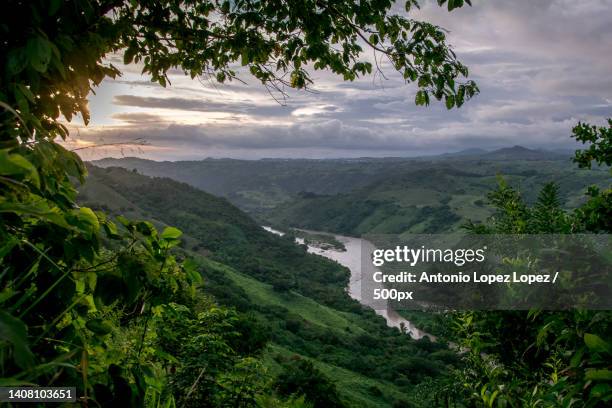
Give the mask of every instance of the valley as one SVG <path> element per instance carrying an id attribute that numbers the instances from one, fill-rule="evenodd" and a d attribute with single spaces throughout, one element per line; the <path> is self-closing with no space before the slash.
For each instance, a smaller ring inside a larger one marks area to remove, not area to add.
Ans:
<path id="1" fill-rule="evenodd" d="M 422 403 L 421 395 L 427 387 L 446 381 L 448 370 L 460 363 L 444 342 L 433 343 L 406 322 L 406 329 L 413 331 L 414 340 L 397 329 L 404 320 L 391 312 L 386 316 L 395 327 L 389 327 L 384 319 L 352 298 L 346 288 L 353 288 L 350 271 L 345 267 L 359 262 L 360 239 L 335 236 L 346 250 L 296 245 L 291 234 L 282 237 L 266 231 L 255 221 L 225 200 L 166 178 L 152 178 L 119 168 L 101 169 L 90 165 L 88 181 L 80 187 L 79 202 L 94 209 L 102 209 L 112 216 L 122 214 L 135 220 L 148 216 L 156 226 L 174 225 L 185 231 L 176 256 L 193 258 L 204 280 L 201 290 L 221 305 L 234 308 L 249 321 L 251 335 L 267 346 L 260 352 L 252 351 L 261 356 L 272 379 L 285 372 L 296 358 L 310 361 L 334 383 L 343 385 L 337 391 L 348 406 L 372 407 L 389 406 L 400 403 Z"/>
<path id="2" fill-rule="evenodd" d="M 583 200 L 586 187 L 591 184 L 607 186 L 608 174 L 604 169 L 580 170 L 572 163 L 569 155 L 528 149 L 516 146 L 492 152 L 469 151 L 457 154 L 415 158 L 382 158 L 304 160 L 275 159 L 255 160 L 215 159 L 187 162 L 158 162 L 133 158 L 99 160 L 94 163 L 100 167 L 118 166 L 150 176 L 171 178 L 227 199 L 265 225 L 331 232 L 355 237 L 367 233 L 432 233 L 458 230 L 466 220 L 482 221 L 491 215 L 486 196 L 496 185 L 500 176 L 522 193 L 528 202 L 533 202 L 540 188 L 547 182 L 554 181 L 558 183 L 563 204 L 566 208 L 576 208 Z"/>
<path id="3" fill-rule="evenodd" d="M 323 235 L 332 238 L 342 245 L 341 250 L 337 247 L 322 247 L 319 245 L 308 245 L 308 252 L 322 256 L 337 262 L 349 269 L 351 274 L 349 283 L 346 289 L 349 295 L 357 301 L 361 301 L 361 256 L 363 245 L 373 245 L 362 238 L 358 238 L 324 233 L 318 233 L 317 236 Z M 397 312 L 388 306 L 387 308 L 375 309 L 375 313 L 383 317 L 389 327 L 394 327 L 407 334 L 415 340 L 419 340 L 426 337 L 432 341 L 436 341 L 436 337 L 419 329 L 415 324 L 404 318 Z M 270 227 L 264 226 L 265 230 L 281 236 L 286 234 Z M 303 243 L 303 238 L 296 237 L 296 243 Z"/>
<path id="4" fill-rule="evenodd" d="M 428 389 L 443 390 L 451 372 L 462 369 L 463 359 L 447 344 L 454 344 L 449 332 L 449 322 L 444 315 L 414 311 L 374 310 L 359 304 L 361 247 L 369 244 L 360 237 L 366 234 L 395 234 L 459 232 L 468 221 L 485 222 L 493 213 L 486 197 L 502 178 L 521 193 L 527 203 L 534 203 L 543 185 L 554 180 L 559 186 L 560 205 L 570 210 L 582 204 L 587 185 L 606 186 L 610 175 L 602 169 L 578 170 L 569 158 L 561 155 L 515 147 L 494 152 L 481 152 L 425 158 L 298 160 L 254 160 L 208 159 L 196 162 L 157 162 L 132 158 L 99 160 L 91 167 L 89 180 L 81 189 L 81 202 L 93 208 L 100 207 L 108 213 L 151 218 L 161 225 L 175 225 L 185 233 L 181 252 L 195 259 L 205 282 L 202 289 L 222 305 L 232 307 L 253 319 L 265 335 L 266 346 L 261 356 L 272 376 L 285 376 L 288 362 L 297 359 L 310 361 L 334 383 L 339 385 L 339 396 L 349 406 L 428 406 Z"/>

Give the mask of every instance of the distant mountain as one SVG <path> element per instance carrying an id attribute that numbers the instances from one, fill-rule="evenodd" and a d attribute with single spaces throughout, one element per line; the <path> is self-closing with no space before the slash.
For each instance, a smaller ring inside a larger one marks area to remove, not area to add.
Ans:
<path id="1" fill-rule="evenodd" d="M 476 156 L 480 156 L 485 154 L 489 152 L 487 150 L 479 148 L 472 148 L 468 149 L 465 149 L 460 151 L 441 154 L 440 157 L 461 157 Z"/>
<path id="2" fill-rule="evenodd" d="M 93 162 L 98 167 L 120 167 L 130 170 L 136 170 L 141 174 L 157 177 L 167 177 L 190 185 L 210 193 L 227 198 L 235 205 L 253 214 L 262 209 L 269 209 L 301 192 L 314 192 L 320 194 L 335 194 L 349 191 L 357 187 L 362 187 L 372 182 L 383 173 L 382 169 L 392 166 L 394 162 L 383 160 L 326 160 L 278 159 L 256 160 L 210 159 L 195 161 L 160 162 L 130 157 L 118 159 L 107 158 Z"/>
<path id="3" fill-rule="evenodd" d="M 519 145 L 514 145 L 516 146 L 503 148 L 489 152 L 483 155 L 483 158 L 491 160 L 565 160 L 569 160 L 568 155 L 551 151 L 530 149 Z"/>
<path id="4" fill-rule="evenodd" d="M 550 151 L 557 154 L 563 155 L 567 157 L 573 157 L 575 153 L 576 149 L 577 148 L 572 149 L 568 148 L 559 148 L 555 149 L 551 149 Z"/>

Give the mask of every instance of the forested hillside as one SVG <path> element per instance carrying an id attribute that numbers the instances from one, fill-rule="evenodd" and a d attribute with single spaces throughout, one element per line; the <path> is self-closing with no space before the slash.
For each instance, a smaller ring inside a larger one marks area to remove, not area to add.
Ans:
<path id="1" fill-rule="evenodd" d="M 414 341 L 396 329 L 388 328 L 383 319 L 350 298 L 344 289 L 348 282 L 348 270 L 329 260 L 306 252 L 305 247 L 296 245 L 291 236 L 280 237 L 265 231 L 258 224 L 227 201 L 184 184 L 165 178 L 152 178 L 119 168 L 100 169 L 90 165 L 88 181 L 79 188 L 79 201 L 84 205 L 106 211 L 109 215 L 125 214 L 134 219 L 146 217 L 161 227 L 167 224 L 178 226 L 184 231 L 179 257 L 192 257 L 204 279 L 201 289 L 222 305 L 235 308 L 248 326 L 249 335 L 247 348 L 264 347 L 261 357 L 270 373 L 270 380 L 281 384 L 285 375 L 306 375 L 288 388 L 296 392 L 309 376 L 320 382 L 322 376 L 335 385 L 341 404 L 353 406 L 390 406 L 394 404 L 426 404 L 430 397 L 427 390 L 433 387 L 443 387 L 448 380 L 448 372 L 458 366 L 458 358 L 442 344 L 432 344 L 428 340 Z M 310 374 L 303 373 L 305 361 L 311 361 L 317 371 Z M 328 397 L 319 389 L 320 398 Z"/>

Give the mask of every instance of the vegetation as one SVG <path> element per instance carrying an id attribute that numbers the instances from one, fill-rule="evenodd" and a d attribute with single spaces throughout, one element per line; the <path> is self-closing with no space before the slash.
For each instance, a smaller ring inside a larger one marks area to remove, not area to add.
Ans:
<path id="1" fill-rule="evenodd" d="M 84 182 L 87 170 L 77 155 L 56 142 L 69 136 L 62 119 L 70 121 L 77 115 L 89 123 L 87 98 L 91 90 L 106 78 L 120 76 L 120 71 L 103 58 L 112 53 L 123 53 L 125 63 L 140 63 L 153 82 L 168 85 L 167 71 L 177 67 L 192 77 L 207 75 L 221 82 L 238 77 L 232 66 L 239 61 L 251 75 L 282 95 L 284 86 L 306 88 L 311 81 L 307 68 L 332 70 L 347 81 L 372 72 L 372 64 L 361 60 L 360 39 L 389 58 L 393 67 L 418 87 L 416 104 L 428 104 L 430 97 L 443 100 L 449 109 L 472 97 L 479 90 L 472 81 L 461 82 L 468 72 L 446 44 L 443 30 L 431 24 L 391 14 L 392 2 L 295 2 L 205 1 L 177 0 L 153 1 L 104 0 L 72 1 L 7 1 L 0 22 L 0 107 L 0 264 L 0 377 L 3 385 L 76 385 L 81 405 L 117 406 L 118 402 L 135 406 L 207 405 L 212 406 L 251 406 L 274 390 L 263 390 L 258 362 L 251 359 L 256 347 L 243 349 L 234 341 L 240 325 L 229 310 L 219 309 L 198 292 L 200 277 L 193 262 L 176 251 L 182 231 L 166 226 L 160 233 L 150 221 L 111 220 L 104 212 L 76 205 L 75 181 Z M 210 232 L 204 232 L 207 246 L 219 250 L 220 241 Z M 252 273 L 265 274 L 268 269 L 252 264 Z M 219 251 L 219 256 L 232 260 L 235 253 Z M 406 1 L 407 11 L 418 5 L 415 0 Z M 448 2 L 449 11 L 465 2 Z M 327 279 L 336 280 L 344 273 L 340 271 Z M 300 399 L 292 399 L 286 404 L 301 404 Z M 206 226 L 217 232 L 213 222 Z"/>
<path id="2" fill-rule="evenodd" d="M 450 402 L 472 406 L 558 406 L 572 403 L 577 406 L 603 406 L 610 400 L 609 376 L 610 312 L 598 311 L 549 312 L 534 310 L 530 312 L 469 312 L 444 316 L 411 312 L 409 317 L 420 327 L 452 339 L 470 351 L 461 358 L 464 365 L 452 373 L 451 380 L 439 377 L 429 384 L 425 377 L 403 397 L 405 406 L 412 401 L 426 402 L 425 396 L 415 399 L 417 395 L 427 395 L 432 398 L 430 405 Z M 536 162 L 516 160 L 504 165 L 508 175 L 487 199 L 494 206 L 486 223 L 469 223 L 467 228 L 477 233 L 572 233 L 609 231 L 610 211 L 609 188 L 602 188 L 609 179 L 608 171 L 564 170 L 567 166 L 561 161 Z M 317 200 L 310 213 L 305 209 L 301 215 L 315 214 L 322 201 L 337 206 L 339 216 L 355 215 L 341 196 L 301 195 L 302 201 Z M 436 365 L 431 358 L 455 360 L 453 367 L 457 367 L 457 354 L 439 349 L 432 354 L 429 361 L 414 359 L 400 363 L 412 368 L 410 372 L 424 373 Z M 606 135 L 607 129 L 581 125 L 575 135 L 578 140 L 597 141 L 598 146 L 605 146 L 605 139 L 593 135 Z M 456 188 L 469 193 L 473 188 L 457 183 L 463 177 L 470 182 L 494 179 L 493 175 L 479 177 L 447 172 L 448 183 L 455 181 Z M 538 195 L 524 197 L 508 180 L 515 184 L 543 186 Z M 400 186 L 414 189 L 417 177 L 406 179 L 402 185 L 400 176 L 387 185 L 400 191 Z M 568 174 L 562 185 L 546 183 L 548 170 L 552 174 Z M 585 162 L 580 151 L 576 160 L 583 168 L 602 159 L 602 155 L 593 156 Z M 597 182 L 600 187 L 591 187 L 583 199 L 576 197 L 589 181 Z M 388 194 L 396 203 L 408 195 Z M 297 330 L 298 324 L 287 319 L 288 329 Z M 399 208 L 391 209 L 383 221 L 397 214 Z M 377 197 L 387 186 L 378 183 Z M 452 226 L 448 223 L 440 223 L 441 231 Z M 257 299 L 271 299 L 272 295 L 264 294 Z M 584 128 L 593 130 L 592 134 L 583 134 Z M 458 199 L 454 196 L 449 200 L 440 200 L 450 203 Z"/>
<path id="3" fill-rule="evenodd" d="M 608 311 L 574 310 L 562 312 L 531 310 L 527 312 L 514 311 L 484 312 L 473 311 L 454 314 L 457 339 L 468 350 L 465 370 L 457 376 L 457 387 L 463 386 L 464 393 L 461 398 L 476 406 L 490 407 L 515 406 L 571 406 L 600 407 L 607 406 L 612 399 L 610 360 L 612 353 L 612 313 Z M 467 229 L 479 234 L 561 234 L 587 232 L 598 233 L 611 233 L 612 189 L 601 191 L 595 187 L 588 188 L 586 203 L 571 212 L 561 208 L 557 185 L 549 183 L 541 190 L 537 202 L 531 206 L 527 205 L 519 192 L 502 181 L 497 189 L 488 196 L 495 209 L 495 215 L 484 224 L 467 223 Z M 573 129 L 573 137 L 582 142 L 591 144 L 588 149 L 576 152 L 575 161 L 582 167 L 590 167 L 593 161 L 610 166 L 609 146 L 612 139 L 612 127 L 604 128 L 580 124 Z"/>
<path id="4" fill-rule="evenodd" d="M 320 371 L 333 383 L 346 380 L 351 386 L 336 388 L 342 404 L 354 406 L 389 406 L 399 398 L 416 401 L 411 395 L 415 386 L 425 381 L 446 381 L 444 372 L 459 361 L 450 361 L 436 353 L 447 350 L 445 345 L 414 341 L 386 325 L 384 320 L 349 297 L 345 290 L 348 283 L 348 271 L 332 261 L 307 253 L 304 247 L 295 245 L 291 234 L 281 237 L 267 232 L 251 219 L 224 200 L 170 179 L 151 178 L 118 168 L 103 169 L 90 167 L 88 182 L 80 187 L 79 201 L 96 209 L 103 208 L 111 215 L 127 212 L 137 219 L 148 213 L 154 214 L 156 223 L 162 226 L 168 223 L 181 226 L 185 232 L 181 253 L 194 260 L 204 279 L 202 290 L 213 297 L 221 306 L 234 308 L 249 325 L 247 343 L 268 343 L 261 355 L 272 377 L 283 377 L 285 368 L 296 356 L 312 363 L 316 373 Z M 379 388 L 380 394 L 372 395 L 366 390 L 371 387 Z M 412 369 L 419 365 L 427 365 L 426 369 Z M 172 197 L 177 199 L 169 206 Z M 278 392 L 273 381 L 272 388 Z"/>
<path id="5" fill-rule="evenodd" d="M 343 252 L 346 251 L 344 244 L 337 239 L 334 235 L 328 234 L 318 233 L 314 233 L 309 231 L 294 229 L 290 233 L 296 237 L 303 239 L 303 240 L 306 245 L 323 249 L 330 249 Z"/>
<path id="6" fill-rule="evenodd" d="M 609 177 L 603 169 L 579 170 L 570 162 L 570 154 L 565 155 L 516 147 L 490 152 L 484 152 L 458 156 L 446 155 L 430 158 L 412 158 L 297 160 L 256 160 L 211 159 L 183 162 L 158 162 L 133 158 L 103 159 L 94 163 L 103 167 L 114 166 L 137 170 L 143 174 L 159 177 L 169 177 L 223 197 L 258 219 L 264 224 L 332 232 L 354 236 L 370 233 L 393 234 L 431 232 L 459 231 L 465 220 L 483 221 L 493 213 L 483 200 L 488 192 L 495 188 L 497 175 L 502 173 L 511 185 L 520 187 L 527 202 L 532 203 L 537 200 L 537 192 L 547 183 L 554 180 L 559 184 L 559 198 L 564 208 L 576 208 L 585 201 L 584 186 L 590 183 L 600 187 L 607 185 Z"/>
<path id="7" fill-rule="evenodd" d="M 151 178 L 116 168 L 103 170 L 91 167 L 89 181 L 81 187 L 82 202 L 96 209 L 104 209 L 111 214 L 118 214 L 131 209 L 131 214 L 138 218 L 150 215 L 163 224 L 177 226 L 187 235 L 186 248 L 232 267 L 259 280 L 272 284 L 289 279 L 299 292 L 328 305 L 346 309 L 350 308 L 348 298 L 342 294 L 348 281 L 347 271 L 320 257 L 307 257 L 303 248 L 297 247 L 289 237 L 282 239 L 266 232 L 253 220 L 226 201 L 186 185 L 167 179 Z"/>
<path id="8" fill-rule="evenodd" d="M 463 313 L 456 315 L 457 341 L 469 348 L 462 362 L 444 344 L 410 340 L 346 295 L 347 271 L 336 264 L 308 253 L 290 240 L 265 233 L 254 221 L 226 201 L 168 179 L 151 179 L 124 170 L 87 168 L 75 154 L 56 142 L 69 136 L 63 120 L 71 121 L 77 114 L 88 124 L 87 98 L 93 87 L 121 73 L 104 59 L 112 53 L 123 53 L 124 63 L 139 63 L 151 80 L 166 87 L 168 70 L 178 68 L 192 77 L 208 76 L 220 82 L 237 79 L 236 63 L 282 98 L 285 86 L 303 90 L 312 82 L 308 69 L 328 69 L 349 81 L 372 72 L 372 64 L 362 59 L 362 43 L 389 58 L 391 66 L 417 87 L 415 104 L 428 105 L 431 97 L 444 101 L 447 108 L 459 107 L 479 91 L 467 73 L 445 41 L 444 30 L 431 24 L 392 14 L 392 1 L 280 2 L 167 0 L 9 1 L 0 20 L 0 185 L 0 385 L 76 386 L 81 406 L 269 406 L 447 406 L 452 401 L 471 406 L 605 406 L 610 400 L 610 312 Z M 610 232 L 612 190 L 592 187 L 585 202 L 571 212 L 562 207 L 556 188 L 548 185 L 533 206 L 513 189 L 504 185 L 490 197 L 498 212 L 489 223 L 469 226 L 476 232 Z M 396 205 L 393 201 L 360 200 L 351 204 L 349 217 L 331 213 L 332 229 L 354 233 L 368 230 L 435 232 L 457 222 L 459 202 L 434 192 L 441 206 Z M 576 139 L 591 145 L 575 158 L 580 165 L 610 164 L 610 129 L 580 124 L 574 130 Z M 466 189 L 454 192 L 473 203 L 481 197 Z M 470 1 L 437 1 L 452 10 Z M 300 199 L 324 201 L 328 198 L 305 193 Z M 450 171 L 463 178 L 487 177 L 454 170 Z M 521 169 L 520 177 L 534 177 L 533 169 Z M 287 190 L 272 188 L 272 192 L 285 200 Z M 409 0 L 404 5 L 409 13 L 419 3 Z M 391 216 L 405 210 L 400 223 Z M 94 181 L 84 182 L 89 169 Z M 77 185 L 82 194 L 77 205 Z"/>
<path id="9" fill-rule="evenodd" d="M 575 399 L 575 405 L 600 406 L 608 397 L 606 374 L 610 325 L 610 312 L 470 312 L 445 317 L 414 312 L 409 317 L 419 325 L 458 342 L 470 351 L 461 358 L 452 351 L 436 348 L 415 354 L 402 346 L 402 356 L 391 357 L 387 352 L 398 348 L 397 344 L 383 342 L 378 334 L 375 341 L 366 340 L 360 328 L 371 334 L 374 328 L 338 312 L 323 311 L 313 303 L 296 302 L 291 291 L 301 292 L 299 284 L 274 291 L 275 283 L 262 275 L 251 275 L 273 285 L 266 286 L 236 271 L 247 270 L 237 262 L 232 269 L 204 263 L 208 289 L 225 304 L 232 304 L 245 311 L 255 309 L 262 321 L 279 321 L 276 328 L 266 327 L 265 332 L 272 334 L 270 341 L 274 346 L 264 353 L 268 368 L 290 384 L 296 376 L 312 387 L 331 387 L 324 377 L 337 384 L 344 384 L 338 370 L 325 371 L 329 364 L 379 383 L 365 387 L 359 379 L 360 388 L 369 390 L 365 401 L 363 394 L 351 395 L 345 387 L 329 388 L 332 405 L 337 392 L 343 401 L 363 406 L 387 403 L 436 405 L 452 402 L 469 406 L 554 406 Z M 605 224 L 610 218 L 605 215 L 606 189 L 596 197 L 587 196 L 579 207 L 567 211 L 557 185 L 547 183 L 535 199 L 526 201 L 516 189 L 503 182 L 488 198 L 494 206 L 490 220 L 484 224 L 473 223 L 468 227 L 478 233 L 564 233 L 590 231 L 605 231 Z M 155 206 L 163 206 L 162 194 L 151 197 L 146 192 L 161 184 L 172 185 L 168 180 L 144 181 L 142 176 L 114 168 L 104 170 L 92 169 L 93 182 L 85 186 L 83 193 L 103 182 L 118 191 L 135 191 L 127 181 L 134 177 L 133 188 L 142 184 L 142 197 L 135 196 L 140 204 L 135 205 L 133 201 L 111 199 L 133 208 L 157 203 L 148 210 L 164 218 L 169 215 Z M 193 203 L 193 208 L 216 208 L 214 204 L 200 202 L 193 196 L 205 194 L 182 185 L 192 196 L 179 201 Z M 326 296 L 312 292 L 301 293 L 338 310 L 344 310 L 340 304 L 326 301 Z M 360 358 L 353 360 L 343 357 L 344 351 L 332 345 L 341 338 L 343 349 L 359 353 Z M 398 361 L 388 370 L 371 370 L 389 361 Z M 304 368 L 299 374 L 291 370 L 313 361 L 313 370 Z M 590 172 L 595 180 L 605 180 L 601 172 Z M 386 354 L 377 362 L 373 348 Z M 440 376 L 441 370 L 451 368 L 451 377 Z M 329 328 L 345 328 L 330 337 Z M 541 173 L 531 174 L 527 177 L 545 178 Z M 395 388 L 384 382 L 385 377 L 395 383 Z M 216 217 L 227 219 L 217 208 Z M 359 342 L 351 345 L 349 339 L 354 336 Z M 269 236 L 280 243 L 286 238 Z M 449 326 L 449 317 L 458 323 Z M 208 253 L 208 258 L 216 258 L 215 253 Z M 287 311 L 279 314 L 279 305 Z M 328 373 L 319 378 L 318 371 Z M 321 332 L 313 324 L 325 328 Z M 396 389 L 404 391 L 396 397 Z M 316 196 L 302 199 L 322 199 Z M 100 197 L 92 202 L 104 202 Z M 266 245 L 269 251 L 272 245 L 269 241 Z M 364 342 L 366 348 L 357 345 Z M 345 309 L 360 314 L 357 310 Z"/>
<path id="10" fill-rule="evenodd" d="M 334 385 L 320 372 L 316 369 L 310 361 L 301 359 L 297 359 L 288 363 L 285 367 L 281 375 L 279 375 L 276 386 L 281 394 L 289 396 L 295 394 L 301 394 L 305 396 L 307 401 L 311 402 L 314 407 L 326 408 L 325 407 L 335 408 L 343 406 L 338 395 Z"/>

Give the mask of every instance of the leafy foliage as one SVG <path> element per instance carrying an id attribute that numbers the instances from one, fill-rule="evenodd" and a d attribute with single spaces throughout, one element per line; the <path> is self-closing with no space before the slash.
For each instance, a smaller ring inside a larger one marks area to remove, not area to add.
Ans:
<path id="1" fill-rule="evenodd" d="M 141 3 L 136 6 L 126 3 L 113 9 L 116 13 L 116 24 L 122 27 L 122 45 L 127 47 L 123 62 L 144 62 L 144 72 L 150 73 L 153 80 L 165 85 L 168 80 L 166 73 L 171 67 L 180 67 L 193 78 L 206 73 L 220 82 L 237 78 L 237 72 L 230 67 L 233 62 L 240 62 L 255 77 L 275 90 L 282 92 L 282 87 L 305 88 L 312 82 L 308 69 L 309 64 L 316 70 L 327 69 L 349 80 L 372 72 L 372 63 L 362 58 L 363 43 L 376 52 L 388 58 L 393 67 L 408 81 L 417 83 L 420 89 L 416 98 L 416 104 L 428 104 L 430 94 L 439 100 L 444 97 L 448 107 L 459 106 L 479 90 L 473 82 L 457 83 L 457 78 L 468 74 L 467 68 L 457 61 L 454 54 L 446 45 L 444 32 L 434 25 L 390 13 L 392 2 L 312 1 L 279 2 L 224 1 L 202 2 L 174 0 L 156 3 L 153 14 L 149 5 Z M 416 1 L 406 1 L 407 12 L 418 5 Z"/>
<path id="2" fill-rule="evenodd" d="M 161 380 L 159 358 L 142 352 L 145 342 L 148 321 L 153 317 L 155 308 L 174 302 L 190 304 L 194 301 L 195 287 L 201 279 L 198 274 L 189 274 L 168 251 L 179 242 L 177 231 L 166 229 L 160 234 L 149 222 L 132 222 L 120 217 L 118 226 L 103 215 L 84 207 L 61 212 L 37 213 L 25 210 L 14 224 L 3 230 L 3 295 L 1 301 L 4 332 L 2 375 L 6 384 L 45 384 L 54 383 L 78 385 L 80 395 L 96 397 L 110 401 L 117 399 L 141 404 L 152 390 L 143 383 Z M 142 329 L 142 340 L 132 344 L 137 353 L 124 350 L 118 342 L 138 327 Z M 105 370 L 108 365 L 123 368 Z"/>
<path id="3" fill-rule="evenodd" d="M 276 386 L 280 394 L 289 396 L 295 394 L 300 394 L 304 395 L 306 401 L 312 403 L 314 408 L 340 408 L 344 406 L 338 395 L 334 385 L 320 372 L 314 367 L 312 363 L 306 360 L 299 358 L 290 362 L 284 367 L 284 371 L 279 375 L 276 381 Z"/>
<path id="4" fill-rule="evenodd" d="M 193 407 L 247 407 L 256 405 L 256 397 L 266 392 L 266 377 L 260 361 L 243 353 L 237 354 L 240 346 L 239 338 L 244 334 L 237 330 L 239 317 L 232 311 L 212 306 L 205 308 L 201 311 L 191 310 L 181 305 L 171 304 L 160 311 L 160 318 L 164 319 L 164 324 L 159 326 L 157 334 L 157 342 L 163 353 L 178 357 L 168 363 L 173 374 L 169 379 L 169 387 L 175 395 L 181 395 L 177 402 L 180 406 Z"/>
<path id="5" fill-rule="evenodd" d="M 584 144 L 590 144 L 587 150 L 577 150 L 574 161 L 582 168 L 591 168 L 593 160 L 599 165 L 612 166 L 612 118 L 608 118 L 608 127 L 599 127 L 579 122 L 572 130 L 572 137 Z"/>
<path id="6" fill-rule="evenodd" d="M 466 369 L 458 374 L 458 383 L 463 385 L 466 399 L 477 406 L 494 407 L 517 406 L 574 406 L 597 407 L 607 406 L 612 399 L 612 388 L 609 383 L 612 376 L 609 365 L 612 354 L 612 313 L 605 311 L 574 310 L 565 312 L 532 310 L 527 313 L 518 311 L 492 312 L 464 312 L 455 314 L 455 331 L 461 346 L 466 347 Z M 595 188 L 589 189 L 590 199 L 581 207 L 569 213 L 560 207 L 557 186 L 553 183 L 546 185 L 540 192 L 537 202 L 532 207 L 526 204 L 519 193 L 501 180 L 498 189 L 488 196 L 497 211 L 485 225 L 469 223 L 467 229 L 476 233 L 527 234 L 563 234 L 581 232 L 610 233 L 610 209 L 612 205 L 609 189 L 601 196 Z M 610 141 L 610 132 L 580 123 L 574 130 L 574 136 L 579 140 L 593 143 L 588 150 L 576 152 L 576 161 L 583 167 L 588 167 L 592 161 L 609 164 L 605 147 Z"/>
<path id="7" fill-rule="evenodd" d="M 437 26 L 391 13 L 392 1 L 342 2 L 298 1 L 285 3 L 217 0 L 209 2 L 189 0 L 141 1 L 104 0 L 68 2 L 57 0 L 50 6 L 41 0 L 26 3 L 10 0 L 0 28 L 4 40 L 0 46 L 2 52 L 3 82 L 0 94 L 2 101 L 20 113 L 21 121 L 5 112 L 0 119 L 7 131 L 2 140 L 65 137 L 68 131 L 57 119 L 61 113 L 69 122 L 78 112 L 89 123 L 87 98 L 92 86 L 98 85 L 106 77 L 116 77 L 120 71 L 102 60 L 108 53 L 124 51 L 124 63 L 143 63 L 143 73 L 149 74 L 152 80 L 165 86 L 169 83 L 167 71 L 178 67 L 192 77 L 208 75 L 221 82 L 238 77 L 231 65 L 239 61 L 257 79 L 282 93 L 282 87 L 304 88 L 312 81 L 307 70 L 309 63 L 315 69 L 329 69 L 347 81 L 372 72 L 372 64 L 362 57 L 362 43 L 389 59 L 393 67 L 409 82 L 415 82 L 419 89 L 416 99 L 417 104 L 428 104 L 430 94 L 437 99 L 445 98 L 447 107 L 459 106 L 479 90 L 471 80 L 461 84 L 457 79 L 468 74 L 467 68 L 459 62 L 445 41 L 444 31 Z M 411 0 L 406 2 L 408 12 L 419 3 Z M 17 147 L 13 141 L 2 148 Z"/>

